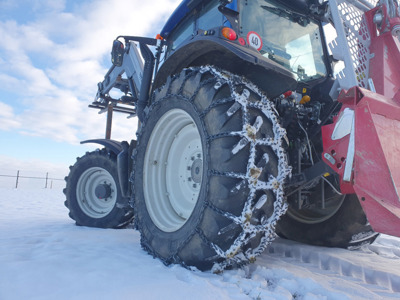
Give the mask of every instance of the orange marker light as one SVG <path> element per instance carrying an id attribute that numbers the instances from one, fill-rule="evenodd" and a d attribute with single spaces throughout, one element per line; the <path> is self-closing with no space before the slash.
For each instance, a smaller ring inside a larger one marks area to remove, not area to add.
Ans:
<path id="1" fill-rule="evenodd" d="M 222 30 L 222 35 L 226 38 L 230 40 L 232 40 L 232 41 L 237 39 L 237 35 L 235 31 L 233 29 L 226 27 L 225 26 Z"/>
<path id="2" fill-rule="evenodd" d="M 300 102 L 300 104 L 304 104 L 308 103 L 311 99 L 310 96 L 306 95 L 304 96 L 303 96 Z"/>

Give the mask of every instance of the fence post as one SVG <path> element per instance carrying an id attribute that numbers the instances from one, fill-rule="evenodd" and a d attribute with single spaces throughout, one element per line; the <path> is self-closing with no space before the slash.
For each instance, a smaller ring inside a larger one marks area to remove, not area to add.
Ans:
<path id="1" fill-rule="evenodd" d="M 15 188 L 17 189 L 18 185 L 19 173 L 20 172 L 18 169 L 16 179 L 16 184 Z"/>
<path id="2" fill-rule="evenodd" d="M 47 190 L 48 178 L 48 171 L 46 174 L 46 178 L 45 187 Z"/>

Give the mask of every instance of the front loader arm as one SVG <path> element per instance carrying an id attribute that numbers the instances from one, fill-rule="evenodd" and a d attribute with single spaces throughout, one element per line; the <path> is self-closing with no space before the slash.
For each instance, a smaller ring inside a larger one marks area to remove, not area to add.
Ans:
<path id="1" fill-rule="evenodd" d="M 105 112 L 110 103 L 115 111 L 128 113 L 132 116 L 138 116 L 141 121 L 143 117 L 143 111 L 148 102 L 152 78 L 156 59 L 158 61 L 162 51 L 163 41 L 150 38 L 130 36 L 119 36 L 113 43 L 112 59 L 113 65 L 106 74 L 103 81 L 98 84 L 98 90 L 94 101 L 90 107 L 103 109 L 101 110 Z M 118 99 L 112 98 L 109 93 L 113 89 L 117 89 L 126 94 Z M 156 56 L 155 58 L 148 46 L 157 46 Z M 125 47 L 118 39 L 118 38 L 125 38 Z M 135 108 L 127 108 L 123 105 L 129 105 Z M 140 54 L 137 46 L 135 42 L 139 44 Z"/>
<path id="2" fill-rule="evenodd" d="M 137 101 L 137 96 L 141 83 L 143 75 L 143 63 L 140 58 L 140 54 L 134 42 L 129 42 L 125 48 L 125 52 L 123 56 L 123 62 L 121 66 L 112 65 L 108 72 L 106 74 L 103 81 L 98 83 L 98 90 L 94 101 L 107 98 L 112 88 L 117 88 L 126 93 L 131 92 L 133 97 Z M 125 72 L 127 79 L 122 79 L 121 77 Z"/>

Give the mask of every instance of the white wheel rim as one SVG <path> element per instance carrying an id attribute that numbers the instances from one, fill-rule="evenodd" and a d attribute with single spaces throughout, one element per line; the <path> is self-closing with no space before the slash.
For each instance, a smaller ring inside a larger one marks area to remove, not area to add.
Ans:
<path id="1" fill-rule="evenodd" d="M 147 209 L 152 220 L 158 228 L 166 232 L 174 232 L 183 226 L 189 218 L 192 213 L 197 202 L 201 186 L 203 163 L 203 153 L 201 143 L 201 138 L 197 127 L 194 121 L 188 113 L 180 109 L 173 109 L 163 115 L 154 128 L 149 140 L 145 157 L 143 174 L 144 184 L 143 183 L 145 201 Z"/>
<path id="2" fill-rule="evenodd" d="M 117 189 L 116 184 L 111 174 L 107 171 L 99 167 L 92 167 L 83 172 L 78 181 L 76 190 L 77 202 L 84 213 L 91 218 L 101 218 L 109 214 L 115 206 L 117 199 Z M 100 185 L 105 185 L 109 191 L 109 195 L 105 198 L 99 198 L 96 194 L 96 188 Z"/>

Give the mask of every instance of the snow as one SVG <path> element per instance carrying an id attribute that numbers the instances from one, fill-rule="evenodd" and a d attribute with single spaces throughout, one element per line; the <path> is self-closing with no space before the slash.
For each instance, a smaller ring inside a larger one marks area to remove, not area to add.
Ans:
<path id="1" fill-rule="evenodd" d="M 164 266 L 159 260 L 154 259 L 141 249 L 139 233 L 132 229 L 115 230 L 78 227 L 68 218 L 67 209 L 63 206 L 64 197 L 60 189 L 12 189 L 0 188 L 0 300 L 19 299 L 239 299 L 385 299 L 400 299 L 400 239 L 382 235 L 374 244 L 357 251 L 309 246 L 281 239 L 276 240 L 254 263 L 242 269 L 225 271 L 221 274 L 188 270 L 176 265 Z"/>

